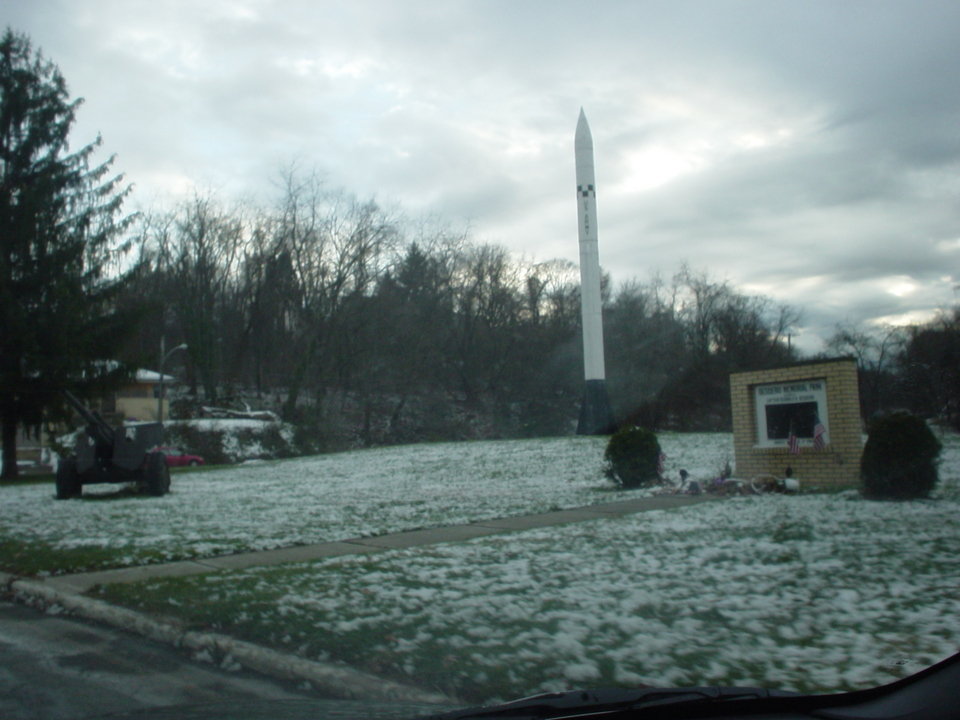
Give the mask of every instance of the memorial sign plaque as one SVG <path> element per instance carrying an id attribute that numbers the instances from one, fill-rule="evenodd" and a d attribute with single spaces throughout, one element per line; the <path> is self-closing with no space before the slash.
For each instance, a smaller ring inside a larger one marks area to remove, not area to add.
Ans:
<path id="1" fill-rule="evenodd" d="M 801 447 L 812 445 L 818 423 L 822 428 L 821 437 L 825 444 L 829 437 L 826 379 L 813 380 L 766 384 L 754 386 L 754 404 L 756 411 L 757 443 L 758 447 L 786 447 L 791 435 L 797 437 Z"/>

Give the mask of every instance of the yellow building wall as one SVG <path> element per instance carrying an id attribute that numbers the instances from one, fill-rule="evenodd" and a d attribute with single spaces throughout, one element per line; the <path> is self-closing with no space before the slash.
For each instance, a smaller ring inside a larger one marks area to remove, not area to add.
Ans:
<path id="1" fill-rule="evenodd" d="M 157 421 L 157 399 L 123 398 L 117 398 L 117 411 L 122 414 L 125 420 Z M 164 399 L 163 404 L 163 408 L 164 420 L 170 420 L 168 400 Z"/>
<path id="2" fill-rule="evenodd" d="M 158 421 L 157 413 L 158 407 L 155 395 L 157 385 L 150 383 L 138 383 L 121 388 L 116 397 L 116 410 L 125 420 Z M 163 415 L 165 420 L 169 419 L 169 401 L 164 397 L 163 404 Z"/>
<path id="3" fill-rule="evenodd" d="M 840 488 L 857 486 L 859 482 L 859 465 L 863 447 L 856 361 L 845 358 L 836 360 L 814 362 L 767 370 L 732 374 L 730 380 L 735 459 L 735 476 L 748 479 L 759 475 L 784 476 L 788 466 L 804 488 Z M 793 454 L 785 447 L 771 448 L 759 446 L 754 389 L 758 384 L 824 380 L 826 387 L 827 425 L 829 429 L 829 442 L 825 448 L 818 450 L 811 447 L 801 447 L 799 454 Z"/>

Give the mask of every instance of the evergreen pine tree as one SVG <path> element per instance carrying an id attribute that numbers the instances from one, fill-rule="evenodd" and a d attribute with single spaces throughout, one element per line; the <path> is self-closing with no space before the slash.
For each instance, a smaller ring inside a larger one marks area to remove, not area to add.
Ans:
<path id="1" fill-rule="evenodd" d="M 17 426 L 38 429 L 46 411 L 61 407 L 60 391 L 68 387 L 87 395 L 117 382 L 124 368 L 102 362 L 112 359 L 136 318 L 134 309 L 116 307 L 117 294 L 126 278 L 118 266 L 123 247 L 116 240 L 132 218 L 120 216 L 122 203 L 129 190 L 121 175 L 110 174 L 113 157 L 100 164 L 92 164 L 92 156 L 101 143 L 100 138 L 71 153 L 67 139 L 81 100 L 71 100 L 59 69 L 33 49 L 28 38 L 7 28 L 0 42 L 0 423 L 2 427 L 3 479 L 17 476 L 16 449 Z"/>

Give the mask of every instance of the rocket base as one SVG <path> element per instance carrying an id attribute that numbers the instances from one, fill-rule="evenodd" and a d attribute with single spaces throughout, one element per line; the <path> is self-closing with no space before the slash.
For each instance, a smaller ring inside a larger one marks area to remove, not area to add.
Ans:
<path id="1" fill-rule="evenodd" d="M 615 426 L 607 392 L 605 380 L 586 380 L 577 429 L 577 435 L 607 435 L 615 432 Z"/>

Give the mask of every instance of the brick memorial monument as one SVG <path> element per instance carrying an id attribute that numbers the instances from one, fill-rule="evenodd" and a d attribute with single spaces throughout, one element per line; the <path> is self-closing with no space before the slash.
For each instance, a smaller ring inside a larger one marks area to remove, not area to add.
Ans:
<path id="1" fill-rule="evenodd" d="M 859 485 L 859 465 L 863 443 L 856 361 L 852 357 L 806 362 L 780 368 L 731 374 L 730 381 L 736 476 L 745 479 L 767 475 L 783 478 L 789 469 L 805 488 L 829 488 L 852 487 Z"/>

